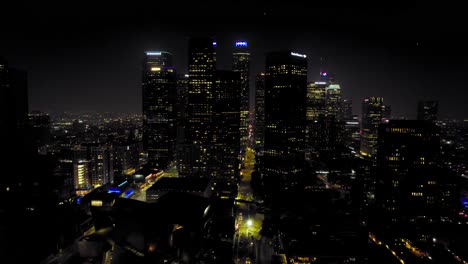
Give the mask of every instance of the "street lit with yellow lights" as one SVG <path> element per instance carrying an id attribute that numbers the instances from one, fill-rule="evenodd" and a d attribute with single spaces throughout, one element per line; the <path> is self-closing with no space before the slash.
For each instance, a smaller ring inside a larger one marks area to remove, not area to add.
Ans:
<path id="1" fill-rule="evenodd" d="M 259 263 L 256 259 L 257 255 L 258 245 L 261 239 L 260 232 L 264 216 L 256 212 L 256 206 L 253 195 L 253 192 L 250 185 L 251 177 L 254 167 L 255 154 L 253 149 L 247 148 L 246 154 L 243 158 L 243 164 L 241 172 L 241 177 L 238 195 L 236 199 L 237 208 L 236 227 L 233 249 L 236 263 Z"/>

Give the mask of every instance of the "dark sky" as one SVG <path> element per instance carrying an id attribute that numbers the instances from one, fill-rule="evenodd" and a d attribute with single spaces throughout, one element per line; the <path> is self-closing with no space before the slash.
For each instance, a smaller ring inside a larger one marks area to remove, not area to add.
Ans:
<path id="1" fill-rule="evenodd" d="M 265 52 L 281 49 L 293 49 L 307 54 L 309 61 L 309 82 L 318 78 L 320 56 L 325 59 L 329 72 L 334 72 L 345 97 L 353 99 L 355 112 L 360 113 L 361 107 L 360 99 L 365 96 L 383 96 L 396 116 L 415 117 L 416 102 L 421 99 L 440 99 L 440 117 L 468 118 L 467 90 L 468 46 L 464 9 L 449 2 L 432 6 L 416 1 L 391 1 L 386 7 L 369 7 L 367 3 L 353 2 L 353 7 L 338 7 L 313 1 L 270 3 L 263 1 L 192 1 L 188 2 L 174 1 L 135 1 L 120 3 L 116 1 L 63 1 L 59 3 L 36 3 L 22 2 L 2 8 L 0 39 L 0 55 L 6 58 L 12 66 L 28 70 L 31 108 L 48 112 L 63 111 L 96 111 L 141 112 L 141 63 L 144 50 L 165 50 L 174 54 L 176 67 L 180 73 L 187 73 L 187 41 L 190 36 L 209 35 L 218 41 L 218 67 L 224 69 L 231 68 L 232 41 L 239 39 L 248 40 L 252 53 L 252 74 L 264 70 Z"/>

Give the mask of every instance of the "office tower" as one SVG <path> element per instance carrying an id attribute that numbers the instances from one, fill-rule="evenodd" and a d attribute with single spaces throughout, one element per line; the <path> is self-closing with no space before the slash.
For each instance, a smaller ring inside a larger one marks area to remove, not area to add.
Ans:
<path id="1" fill-rule="evenodd" d="M 75 187 L 74 180 L 75 182 L 74 175 L 74 167 L 73 160 L 69 159 L 58 159 L 55 168 L 53 172 L 54 178 L 58 179 L 61 186 L 59 191 L 59 195 L 60 199 L 68 199 L 74 196 L 74 191 Z"/>
<path id="2" fill-rule="evenodd" d="M 139 153 L 141 152 L 142 148 L 141 142 L 136 141 L 132 140 L 128 140 L 124 139 L 124 140 L 113 141 L 112 145 L 114 164 L 113 163 L 114 176 L 115 178 L 133 174 L 139 167 Z"/>
<path id="3" fill-rule="evenodd" d="M 325 88 L 326 94 L 325 101 L 326 111 L 326 115 L 330 117 L 331 116 L 333 116 L 335 120 L 339 122 L 343 120 L 343 108 L 342 104 L 343 104 L 341 93 L 341 89 L 339 84 L 335 84 L 331 83 Z"/>
<path id="4" fill-rule="evenodd" d="M 344 121 L 344 140 L 347 145 L 353 147 L 357 151 L 360 147 L 361 138 L 360 131 L 361 126 L 357 115 L 352 115 L 350 119 Z"/>
<path id="5" fill-rule="evenodd" d="M 368 98 L 363 98 L 362 105 L 362 128 L 361 147 L 360 151 L 363 156 L 375 157 L 377 149 L 378 126 L 382 123 L 382 115 L 383 97 L 370 97 Z"/>
<path id="6" fill-rule="evenodd" d="M 264 167 L 263 171 L 266 180 L 276 187 L 283 185 L 288 186 L 295 186 L 304 170 L 305 146 L 306 114 L 307 63 L 306 55 L 290 51 L 280 51 L 269 53 L 266 58 L 265 93 L 265 133 L 264 156 Z"/>
<path id="7" fill-rule="evenodd" d="M 326 90 L 327 86 L 328 86 L 326 82 L 316 82 L 308 84 L 307 89 L 307 106 L 306 115 L 309 122 L 317 119 L 321 115 L 326 115 Z"/>
<path id="8" fill-rule="evenodd" d="M 326 150 L 332 150 L 342 142 L 343 135 L 343 126 L 342 122 L 343 116 L 343 106 L 340 85 L 332 83 L 327 79 L 321 78 L 322 81 L 309 84 L 307 88 L 307 118 L 308 134 L 307 132 L 308 157 L 317 151 Z"/>
<path id="9" fill-rule="evenodd" d="M 193 38 L 189 40 L 189 78 L 188 101 L 186 111 L 185 139 L 179 150 L 179 174 L 183 176 L 190 176 L 205 177 L 209 176 L 212 157 L 211 156 L 212 134 L 213 110 L 214 97 L 213 85 L 215 69 L 215 44 L 213 40 L 209 38 Z"/>
<path id="10" fill-rule="evenodd" d="M 265 73 L 261 73 L 256 75 L 255 86 L 255 118 L 254 135 L 256 155 L 258 156 L 263 155 L 264 141 L 265 119 Z"/>
<path id="11" fill-rule="evenodd" d="M 2 146 L 2 150 L 5 154 L 1 160 L 3 171 L 0 176 L 0 192 L 7 190 L 13 191 L 14 189 L 24 185 L 24 177 L 29 177 L 30 175 L 23 174 L 19 175 L 16 171 L 16 166 L 10 166 L 18 161 L 14 160 L 21 156 L 22 162 L 29 162 L 34 152 L 32 142 L 28 136 L 27 130 L 28 110 L 28 96 L 27 77 L 26 72 L 10 68 L 5 60 L 0 57 L 0 136 L 3 140 Z"/>
<path id="12" fill-rule="evenodd" d="M 189 82 L 188 73 L 183 75 L 178 75 L 177 80 L 177 85 L 176 108 L 176 128 L 177 132 L 176 141 L 177 148 L 183 143 L 184 139 L 184 128 L 186 124 L 186 107 L 188 103 L 188 86 Z"/>
<path id="13" fill-rule="evenodd" d="M 239 154 L 240 148 L 239 144 L 240 136 L 239 124 L 240 114 L 240 106 L 241 102 L 240 93 L 242 80 L 240 72 L 224 71 L 219 70 L 215 72 L 213 88 L 214 92 L 213 117 L 213 163 L 211 176 L 215 177 L 216 181 L 223 179 L 233 183 L 237 183 L 239 172 Z"/>
<path id="14" fill-rule="evenodd" d="M 90 187 L 89 174 L 89 161 L 87 160 L 77 160 L 73 162 L 73 171 L 75 187 L 76 190 L 80 190 L 87 189 Z"/>
<path id="15" fill-rule="evenodd" d="M 48 114 L 43 113 L 39 111 L 32 111 L 29 115 L 29 124 L 31 131 L 32 136 L 35 147 L 40 153 L 46 153 L 45 146 L 50 143 L 51 138 L 50 125 L 50 118 Z"/>
<path id="16" fill-rule="evenodd" d="M 388 123 L 391 118 L 391 106 L 389 105 L 383 105 L 382 108 L 382 122 L 384 123 Z"/>
<path id="17" fill-rule="evenodd" d="M 418 103 L 417 118 L 419 120 L 426 120 L 433 121 L 437 120 L 438 110 L 438 101 L 419 101 Z"/>
<path id="18" fill-rule="evenodd" d="M 240 120 L 241 124 L 240 127 L 241 133 L 240 146 L 243 153 L 248 144 L 249 128 L 249 110 L 250 74 L 250 54 L 248 51 L 248 41 L 236 41 L 234 45 L 233 60 L 233 71 L 241 73 L 241 92 L 240 90 L 241 104 L 240 108 L 241 114 Z"/>
<path id="19" fill-rule="evenodd" d="M 352 100 L 350 99 L 344 99 L 343 102 L 343 116 L 344 120 L 352 120 L 353 113 L 352 106 Z"/>
<path id="20" fill-rule="evenodd" d="M 176 73 L 172 63 L 172 54 L 162 51 L 146 52 L 143 67 L 143 81 L 142 85 L 143 107 L 143 125 L 144 133 L 143 137 L 144 147 L 148 154 L 148 161 L 151 166 L 164 169 L 174 160 L 176 131 L 175 124 L 175 115 L 176 79 Z"/>
<path id="21" fill-rule="evenodd" d="M 454 215 L 458 197 L 457 186 L 454 175 L 450 172 L 439 167 L 438 161 L 440 157 L 440 128 L 428 121 L 410 120 L 390 120 L 389 123 L 379 125 L 377 161 L 377 186 L 376 193 L 377 203 L 380 208 L 379 214 L 381 218 L 376 221 L 382 223 L 393 232 L 398 232 L 408 235 L 412 234 L 417 235 L 416 239 L 424 241 L 430 238 L 427 228 L 445 221 L 450 222 Z"/>
<path id="22" fill-rule="evenodd" d="M 90 178 L 90 184 L 95 188 L 106 184 L 114 182 L 114 176 L 113 163 L 114 163 L 112 145 L 89 145 L 87 150 L 88 160 L 90 161 L 88 170 Z"/>

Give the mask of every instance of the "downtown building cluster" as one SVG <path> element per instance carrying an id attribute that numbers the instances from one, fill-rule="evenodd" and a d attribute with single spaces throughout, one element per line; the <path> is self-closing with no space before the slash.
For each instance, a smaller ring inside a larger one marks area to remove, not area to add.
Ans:
<path id="1" fill-rule="evenodd" d="M 468 204 L 463 184 L 467 169 L 465 161 L 467 126 L 437 120 L 438 101 L 422 101 L 417 104 L 417 120 L 397 120 L 392 118 L 390 106 L 384 104 L 384 97 L 363 97 L 361 118 L 354 114 L 352 101 L 344 98 L 341 85 L 330 72 L 321 71 L 317 81 L 308 82 L 308 55 L 290 50 L 267 52 L 264 72 L 253 75 L 250 71 L 250 54 L 246 40 L 234 42 L 232 56 L 232 70 L 219 70 L 216 64 L 218 43 L 210 38 L 191 38 L 188 43 L 188 74 L 182 74 L 174 65 L 174 55 L 165 51 L 145 51 L 142 66 L 142 116 L 127 119 L 102 117 L 52 118 L 41 112 L 28 112 L 25 75 L 9 69 L 7 64 L 0 60 L 0 84 L 2 95 L 2 137 L 14 139 L 6 144 L 8 151 L 15 154 L 7 157 L 6 163 L 13 163 L 17 156 L 25 154 L 24 163 L 35 165 L 18 174 L 19 167 L 1 166 L 8 170 L 0 180 L 0 194 L 22 201 L 29 197 L 24 209 L 38 220 L 49 216 L 42 200 L 46 193 L 53 193 L 58 199 L 47 196 L 48 201 L 60 205 L 56 211 L 74 212 L 69 215 L 58 213 L 58 218 L 45 227 L 57 224 L 61 229 L 54 233 L 59 239 L 44 243 L 43 252 L 76 247 L 73 256 L 81 260 L 88 258 L 104 262 L 112 258 L 120 263 L 251 263 L 364 263 L 450 263 L 468 258 L 463 250 L 468 223 Z M 249 110 L 250 76 L 255 75 L 255 107 Z M 246 158 L 254 150 L 255 154 L 254 173 L 245 175 Z M 244 193 L 242 181 L 249 177 L 253 193 Z M 44 262 L 63 261 L 64 254 L 58 254 Z M 91 227 L 100 231 L 91 236 L 83 236 Z M 164 173 L 174 173 L 176 177 L 160 177 Z M 262 223 L 256 233 L 252 230 L 258 222 Z M 53 184 L 43 179 L 60 180 Z M 38 238 L 48 233 L 38 231 Z M 19 239 L 11 247 L 22 244 Z"/>

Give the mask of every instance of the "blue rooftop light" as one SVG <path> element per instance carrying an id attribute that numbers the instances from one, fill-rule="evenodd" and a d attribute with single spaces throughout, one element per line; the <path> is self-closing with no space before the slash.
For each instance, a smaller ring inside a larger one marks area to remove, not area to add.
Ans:
<path id="1" fill-rule="evenodd" d="M 246 47 L 248 46 L 248 42 L 246 41 L 236 41 L 235 43 L 235 47 Z"/>

